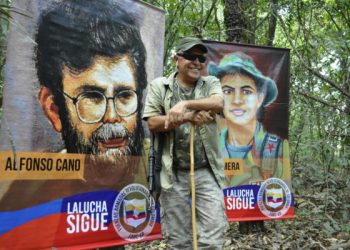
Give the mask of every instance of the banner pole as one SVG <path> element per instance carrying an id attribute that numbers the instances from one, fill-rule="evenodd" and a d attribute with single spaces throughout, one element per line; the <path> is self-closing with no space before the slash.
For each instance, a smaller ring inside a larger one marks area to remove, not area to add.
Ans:
<path id="1" fill-rule="evenodd" d="M 193 250 L 197 250 L 197 237 L 196 220 L 195 201 L 195 184 L 194 165 L 194 139 L 195 125 L 193 124 L 191 125 L 190 144 L 190 172 L 191 192 L 191 198 L 192 218 L 192 225 L 193 245 Z"/>

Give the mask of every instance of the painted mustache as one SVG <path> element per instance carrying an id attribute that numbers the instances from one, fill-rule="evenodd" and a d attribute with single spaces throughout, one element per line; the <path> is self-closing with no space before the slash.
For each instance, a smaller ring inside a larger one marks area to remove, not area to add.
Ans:
<path id="1" fill-rule="evenodd" d="M 93 136 L 95 140 L 105 142 L 109 140 L 119 138 L 124 139 L 128 139 L 130 136 L 127 129 L 122 125 L 117 123 L 113 124 L 106 124 L 97 129 Z"/>
<path id="2" fill-rule="evenodd" d="M 125 155 L 129 155 L 131 151 L 130 145 L 133 145 L 135 138 L 128 131 L 125 126 L 120 124 L 116 123 L 114 124 L 106 124 L 97 129 L 93 135 L 90 141 L 93 146 L 92 148 L 93 154 L 98 154 L 102 153 L 99 148 L 98 144 L 101 143 L 102 147 L 108 150 L 104 153 L 107 155 L 118 155 L 120 156 Z"/>

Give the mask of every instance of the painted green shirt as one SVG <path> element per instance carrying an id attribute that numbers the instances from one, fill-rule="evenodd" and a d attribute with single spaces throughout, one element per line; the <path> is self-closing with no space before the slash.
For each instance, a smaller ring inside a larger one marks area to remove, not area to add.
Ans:
<path id="1" fill-rule="evenodd" d="M 175 91 L 174 84 L 176 73 L 172 73 L 168 78 L 162 77 L 156 79 L 150 83 L 146 99 L 145 107 L 143 115 L 143 119 L 146 119 L 150 117 L 164 115 L 170 110 L 172 97 Z M 223 188 L 225 185 L 224 164 L 219 147 L 219 136 L 218 132 L 217 121 L 213 120 L 212 122 L 202 125 L 198 127 L 202 142 L 211 168 L 219 185 Z M 162 135 L 164 139 L 162 159 L 161 184 L 164 189 L 171 188 L 174 180 L 173 169 L 174 135 L 174 131 L 170 131 Z M 195 99 L 206 98 L 215 95 L 223 96 L 222 92 L 221 85 L 218 79 L 212 76 L 208 76 L 199 78 L 194 93 Z"/>
<path id="2" fill-rule="evenodd" d="M 257 123 L 253 144 L 242 154 L 239 152 L 232 150 L 235 147 L 231 147 L 227 144 L 228 128 L 223 129 L 220 134 L 220 149 L 223 154 L 224 159 L 228 158 L 235 159 L 243 159 L 243 172 L 241 175 L 227 176 L 228 183 L 229 187 L 238 185 L 259 183 L 270 177 L 275 177 L 280 178 L 286 181 L 290 181 L 290 175 L 289 150 L 288 141 L 280 139 L 279 137 L 268 133 L 264 130 L 261 123 Z"/>

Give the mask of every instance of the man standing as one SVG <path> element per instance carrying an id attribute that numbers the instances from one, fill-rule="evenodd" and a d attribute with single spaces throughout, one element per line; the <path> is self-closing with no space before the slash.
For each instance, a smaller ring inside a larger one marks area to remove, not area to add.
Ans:
<path id="1" fill-rule="evenodd" d="M 174 58 L 177 70 L 168 77 L 155 79 L 150 85 L 149 91 L 147 96 L 143 118 L 147 120 L 150 131 L 157 134 L 162 133 L 160 137 L 164 138 L 162 159 L 161 182 L 162 189 L 160 200 L 163 211 L 162 223 L 163 235 L 170 249 L 192 249 L 191 234 L 191 217 L 190 186 L 189 181 L 190 157 L 189 152 L 191 123 L 196 124 L 195 141 L 195 161 L 196 207 L 198 235 L 198 249 L 222 249 L 224 241 L 224 234 L 227 224 L 224 208 L 224 204 L 222 188 L 224 181 L 223 161 L 218 150 L 218 137 L 217 124 L 214 118 L 214 114 L 223 111 L 223 97 L 220 83 L 216 77 L 201 77 L 201 71 L 206 60 L 207 48 L 198 38 L 184 38 L 178 44 Z"/>

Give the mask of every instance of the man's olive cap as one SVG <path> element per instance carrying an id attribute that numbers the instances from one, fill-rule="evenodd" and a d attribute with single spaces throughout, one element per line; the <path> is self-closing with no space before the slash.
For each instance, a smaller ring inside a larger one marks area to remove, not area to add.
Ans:
<path id="1" fill-rule="evenodd" d="M 201 49 L 203 53 L 207 53 L 208 51 L 207 47 L 204 44 L 199 38 L 191 37 L 186 37 L 182 39 L 181 39 L 175 49 L 176 49 L 176 53 L 179 53 L 184 52 L 196 46 L 197 47 Z"/>

